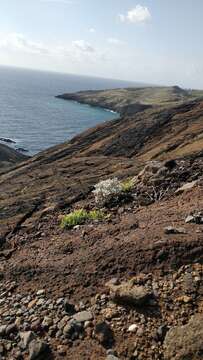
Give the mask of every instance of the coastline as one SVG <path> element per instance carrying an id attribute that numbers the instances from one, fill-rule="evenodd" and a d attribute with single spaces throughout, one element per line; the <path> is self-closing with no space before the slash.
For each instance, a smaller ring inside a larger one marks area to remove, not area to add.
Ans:
<path id="1" fill-rule="evenodd" d="M 104 110 L 107 112 L 112 112 L 110 113 L 118 114 L 119 117 L 121 114 L 115 108 L 107 107 L 101 103 L 95 104 L 89 101 L 85 101 L 81 99 L 76 99 L 75 97 L 78 93 L 77 91 L 76 93 L 56 95 L 55 98 L 76 103 L 81 105 L 85 105 L 87 106 L 96 108 Z"/>
<path id="2" fill-rule="evenodd" d="M 114 94 L 119 91 L 128 90 L 126 89 L 111 89 L 113 90 L 108 90 L 82 91 L 74 93 L 66 93 L 59 95 L 55 96 L 56 98 L 61 99 L 67 101 L 73 101 L 77 103 L 82 104 L 88 105 L 95 108 L 99 108 L 112 113 L 118 114 L 119 118 L 123 116 L 136 114 L 136 113 L 144 111 L 153 107 L 152 104 L 148 104 L 140 101 L 134 98 L 132 102 L 128 102 L 128 92 L 126 95 L 126 99 L 124 98 L 120 103 Z M 110 98 L 108 98 L 108 94 L 110 94 Z"/>

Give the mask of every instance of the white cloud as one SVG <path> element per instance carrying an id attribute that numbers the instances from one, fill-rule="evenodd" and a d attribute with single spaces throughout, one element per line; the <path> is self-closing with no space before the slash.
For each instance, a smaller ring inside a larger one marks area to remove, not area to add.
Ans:
<path id="1" fill-rule="evenodd" d="M 118 16 L 121 22 L 125 22 L 126 18 L 126 16 L 122 14 L 119 14 Z"/>
<path id="2" fill-rule="evenodd" d="M 28 40 L 23 34 L 15 33 L 12 33 L 4 35 L 0 35 L 0 48 L 2 48 L 10 51 L 14 50 L 32 53 L 33 54 L 41 54 L 45 55 L 50 53 L 49 49 L 46 46 L 39 42 L 36 42 Z"/>
<path id="3" fill-rule="evenodd" d="M 116 38 L 109 38 L 108 37 L 107 42 L 113 45 L 120 45 L 124 44 L 124 42 Z"/>
<path id="4" fill-rule="evenodd" d="M 99 60 L 104 55 L 98 51 L 90 44 L 84 40 L 78 40 L 63 44 L 44 44 L 40 42 L 30 40 L 22 34 L 17 33 L 1 34 L 0 32 L 0 51 L 9 54 L 10 57 L 14 57 L 20 54 L 28 54 L 37 56 L 43 58 L 52 57 L 56 59 L 65 58 L 71 61 L 83 62 L 87 59 L 91 61 Z"/>
<path id="5" fill-rule="evenodd" d="M 126 15 L 122 14 L 119 15 L 119 18 L 121 22 L 138 23 L 143 23 L 150 19 L 151 19 L 151 14 L 148 8 L 144 6 L 138 4 L 136 7 L 128 11 Z"/>
<path id="6" fill-rule="evenodd" d="M 73 41 L 73 46 L 77 49 L 82 52 L 88 53 L 92 53 L 96 51 L 95 50 L 93 46 L 92 46 L 87 42 L 83 40 L 75 40 L 77 41 Z"/>
<path id="7" fill-rule="evenodd" d="M 96 32 L 95 28 L 90 28 L 89 31 L 91 33 L 95 33 Z"/>

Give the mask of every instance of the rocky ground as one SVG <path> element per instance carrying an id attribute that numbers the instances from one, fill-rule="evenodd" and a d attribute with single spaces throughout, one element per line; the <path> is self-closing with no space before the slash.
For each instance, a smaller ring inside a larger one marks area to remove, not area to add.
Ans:
<path id="1" fill-rule="evenodd" d="M 19 163 L 28 159 L 29 157 L 11 148 L 4 144 L 1 144 L 0 142 L 0 173 L 7 171 L 8 168 L 10 168 L 18 163 Z M 9 140 L 10 139 L 7 139 L 7 143 Z"/>
<path id="2" fill-rule="evenodd" d="M 59 226 L 61 217 L 67 210 L 46 211 L 40 220 L 28 222 L 13 236 L 1 252 L 0 335 L 1 339 L 0 348 L 2 359 L 106 359 L 110 360 L 123 359 L 202 359 L 203 281 L 203 247 L 202 158 L 189 163 L 192 171 L 187 172 L 188 162 L 151 162 L 133 179 L 134 185 L 130 199 L 119 199 L 104 210 L 110 215 L 109 220 L 77 226 L 71 230 L 61 230 Z M 83 208 L 94 208 L 94 195 L 90 192 L 85 198 L 77 201 L 72 205 L 72 209 Z"/>
<path id="3" fill-rule="evenodd" d="M 167 274 L 163 273 L 155 275 L 151 273 L 143 274 L 133 277 L 126 283 L 120 283 L 118 278 L 113 278 L 108 285 L 106 290 L 98 293 L 84 301 L 72 302 L 66 297 L 53 298 L 49 293 L 49 289 L 45 287 L 37 291 L 21 292 L 16 282 L 1 282 L 0 305 L 0 312 L 3 325 L 0 326 L 0 351 L 2 359 L 38 359 L 41 355 L 41 359 L 72 359 L 106 359 L 110 360 L 123 359 L 202 359 L 203 313 L 202 273 L 203 269 L 202 265 L 194 263 L 193 265 L 183 266 L 177 271 L 172 271 Z"/>
<path id="4" fill-rule="evenodd" d="M 127 116 L 87 131 L 72 140 L 41 153 L 0 176 L 0 359 L 18 360 L 49 359 L 102 360 L 199 360 L 203 358 L 203 176 L 202 129 L 203 102 L 198 100 L 186 103 L 170 108 L 150 108 L 131 116 Z M 93 210 L 98 207 L 92 191 L 97 182 L 117 176 L 121 181 L 130 179 L 132 185 L 128 191 L 109 199 L 102 209 L 106 216 L 100 221 L 88 221 L 65 231 L 59 226 L 64 215 L 78 209 Z"/>

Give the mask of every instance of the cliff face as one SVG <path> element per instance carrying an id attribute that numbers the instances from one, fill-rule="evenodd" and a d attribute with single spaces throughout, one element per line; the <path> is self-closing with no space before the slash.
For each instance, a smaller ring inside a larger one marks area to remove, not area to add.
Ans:
<path id="1" fill-rule="evenodd" d="M 62 352 L 67 359 L 106 360 L 106 351 L 113 347 L 118 359 L 154 359 L 172 359 L 174 354 L 180 360 L 184 358 L 199 359 L 196 355 L 202 353 L 202 334 L 203 238 L 202 234 L 203 208 L 203 101 L 193 98 L 188 101 L 189 94 L 174 87 L 171 94 L 177 98 L 166 104 L 166 96 L 161 104 L 145 100 L 147 108 L 135 113 L 125 110 L 128 97 L 121 99 L 120 90 L 114 91 L 114 109 L 118 111 L 122 100 L 121 117 L 88 130 L 65 143 L 44 151 L 0 176 L 0 271 L 2 290 L 0 308 L 0 320 L 5 327 L 4 340 L 18 345 L 11 350 L 5 346 L 4 355 L 13 355 L 12 351 L 20 350 L 25 359 L 35 346 L 42 351 L 44 359 L 60 359 Z M 70 230 L 61 230 L 60 225 L 61 216 L 77 209 L 95 210 L 96 205 L 92 190 L 98 181 L 115 177 L 126 180 L 133 177 L 133 191 L 104 209 L 108 216 L 102 221 L 88 222 Z M 19 338 L 26 330 L 32 330 L 41 339 L 31 341 L 31 345 L 23 350 L 19 345 Z M 188 323 L 192 324 L 196 335 L 193 342 Z M 109 101 L 108 95 L 98 105 L 106 106 Z M 50 344 L 45 347 L 40 343 L 42 339 Z M 84 101 L 91 104 L 88 92 Z M 178 189 L 189 182 L 185 191 Z M 20 320 L 11 328 L 12 322 L 19 318 L 20 313 Z M 81 100 L 80 95 L 76 94 L 74 99 Z M 174 349 L 174 337 L 177 341 Z M 187 102 L 182 100 L 187 95 Z M 90 95 L 97 96 L 98 92 Z"/>

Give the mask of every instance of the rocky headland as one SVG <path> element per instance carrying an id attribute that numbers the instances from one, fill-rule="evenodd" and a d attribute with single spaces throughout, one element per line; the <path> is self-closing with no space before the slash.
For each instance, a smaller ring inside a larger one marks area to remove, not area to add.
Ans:
<path id="1" fill-rule="evenodd" d="M 103 107 L 119 112 L 120 118 L 100 125 L 86 131 L 68 142 L 42 152 L 0 175 L 0 272 L 1 280 L 0 303 L 0 355 L 2 359 L 28 359 L 141 360 L 202 359 L 203 349 L 203 196 L 203 102 L 201 92 L 188 92 L 177 87 L 167 88 L 123 89 L 62 95 L 63 98 Z M 117 192 L 100 205 L 96 202 L 94 186 L 103 180 L 116 178 L 118 183 Z M 66 228 L 60 227 L 65 215 L 82 209 L 87 214 L 92 211 L 95 218 L 85 220 Z M 104 216 L 96 218 L 100 211 Z"/>

